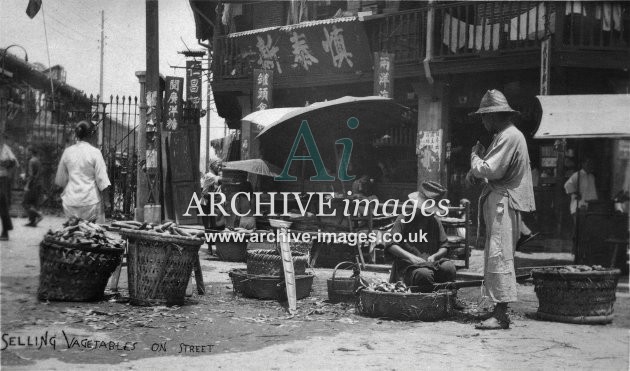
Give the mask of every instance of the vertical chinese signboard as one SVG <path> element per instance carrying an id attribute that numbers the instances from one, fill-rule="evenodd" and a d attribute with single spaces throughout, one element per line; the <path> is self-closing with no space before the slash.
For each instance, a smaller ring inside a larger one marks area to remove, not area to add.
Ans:
<path id="1" fill-rule="evenodd" d="M 186 99 L 190 104 L 192 108 L 199 109 L 201 108 L 201 96 L 202 74 L 202 68 L 201 61 L 186 61 Z"/>
<path id="2" fill-rule="evenodd" d="M 164 109 L 164 126 L 166 131 L 173 131 L 177 130 L 180 122 L 181 122 L 182 102 L 183 89 L 184 79 L 182 78 L 167 76 L 166 79 L 166 89 Z"/>
<path id="3" fill-rule="evenodd" d="M 390 98 L 393 98 L 394 86 L 393 76 L 394 60 L 394 54 L 376 52 L 374 55 L 374 95 Z"/>
<path id="4" fill-rule="evenodd" d="M 273 76 L 273 71 L 269 70 L 255 69 L 254 72 L 253 110 L 258 111 L 273 107 L 272 106 L 272 98 Z"/>

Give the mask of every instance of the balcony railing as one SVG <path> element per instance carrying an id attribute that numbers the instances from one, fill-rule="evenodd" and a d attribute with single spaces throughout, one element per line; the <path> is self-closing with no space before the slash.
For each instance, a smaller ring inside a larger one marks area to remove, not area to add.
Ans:
<path id="1" fill-rule="evenodd" d="M 473 3 L 445 5 L 438 5 L 435 10 L 434 49 L 434 58 L 442 58 L 469 56 L 480 56 L 502 51 L 536 48 L 545 33 L 545 21 L 544 4 L 540 2 L 488 2 L 484 3 Z"/>
<path id="2" fill-rule="evenodd" d="M 423 8 L 382 15 L 363 22 L 372 52 L 381 51 L 395 54 L 395 63 L 399 65 L 422 63 L 426 55 L 427 26 L 429 17 L 433 17 L 432 61 L 436 62 L 464 57 L 486 57 L 539 50 L 541 41 L 550 35 L 554 39 L 557 50 L 575 50 L 630 51 L 630 2 L 593 2 L 491 1 L 486 2 L 468 2 L 436 3 L 432 14 L 428 8 Z M 239 49 L 237 41 L 238 37 L 220 37 L 217 41 L 217 62 L 214 75 L 222 79 L 250 77 L 258 56 L 256 51 Z"/>
<path id="3" fill-rule="evenodd" d="M 388 14 L 381 18 L 366 22 L 366 30 L 369 38 L 372 51 L 378 51 L 391 53 L 395 53 L 395 60 L 396 64 L 414 64 L 421 63 L 426 54 L 426 36 L 427 8 Z"/>
<path id="4" fill-rule="evenodd" d="M 562 5 L 562 9 L 558 9 L 558 15 L 564 18 L 557 23 L 563 26 L 556 31 L 561 32 L 563 47 L 570 49 L 604 49 L 611 50 L 630 49 L 630 2 L 568 2 L 564 4 L 558 4 L 558 8 Z"/>

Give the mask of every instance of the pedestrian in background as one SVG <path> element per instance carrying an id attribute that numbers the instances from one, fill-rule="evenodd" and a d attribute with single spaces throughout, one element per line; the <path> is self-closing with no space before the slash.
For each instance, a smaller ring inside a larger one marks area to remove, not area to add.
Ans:
<path id="1" fill-rule="evenodd" d="M 485 129 L 495 135 L 487 151 L 479 141 L 472 149 L 471 158 L 471 169 L 467 177 L 467 182 L 473 183 L 482 178 L 486 183 L 479 200 L 479 211 L 483 213 L 486 231 L 484 258 L 484 295 L 490 297 L 495 304 L 493 316 L 475 327 L 479 329 L 509 329 L 508 303 L 517 301 L 517 292 L 514 259 L 516 245 L 520 235 L 521 213 L 535 211 L 535 206 L 529 155 L 524 135 L 514 125 L 511 118 L 519 112 L 512 109 L 504 95 L 499 90 L 489 90 L 482 98 L 479 109 L 472 114 L 480 115 Z"/>
<path id="2" fill-rule="evenodd" d="M 42 193 L 41 174 L 41 162 L 36 148 L 29 146 L 27 150 L 29 157 L 25 179 L 23 206 L 27 214 L 29 221 L 25 226 L 34 227 L 44 218 L 38 210 L 40 197 Z"/>
<path id="3" fill-rule="evenodd" d="M 56 174 L 55 183 L 59 186 L 64 188 L 61 198 L 66 218 L 75 217 L 100 223 L 105 223 L 104 206 L 109 205 L 109 188 L 111 184 L 107 174 L 107 169 L 101 152 L 87 141 L 92 133 L 91 124 L 82 120 L 75 129 L 76 143 L 64 150 Z"/>
<path id="4" fill-rule="evenodd" d="M 6 142 L 6 134 L 2 133 L 0 136 L 0 217 L 2 225 L 2 232 L 0 235 L 0 240 L 5 241 L 9 239 L 9 235 L 8 232 L 13 229 L 13 227 L 9 212 L 11 205 L 10 195 L 12 183 L 11 173 L 18 163 L 16 158 L 11 149 Z"/>
<path id="5" fill-rule="evenodd" d="M 572 174 L 564 185 L 566 193 L 571 197 L 570 210 L 571 215 L 575 215 L 578 209 L 586 209 L 588 205 L 588 201 L 593 201 L 598 199 L 594 173 L 594 162 L 591 158 L 587 157 L 582 162 L 582 169 Z"/>

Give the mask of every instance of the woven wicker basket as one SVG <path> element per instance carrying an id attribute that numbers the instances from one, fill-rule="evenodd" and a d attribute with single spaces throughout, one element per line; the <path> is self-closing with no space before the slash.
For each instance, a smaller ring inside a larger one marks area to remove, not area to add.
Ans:
<path id="1" fill-rule="evenodd" d="M 242 294 L 247 297 L 269 300 L 286 300 L 286 291 L 284 277 L 275 276 L 257 275 L 248 274 L 245 269 L 234 269 L 228 272 L 233 284 L 234 291 Z M 309 296 L 311 291 L 314 277 L 312 274 L 295 275 L 296 289 L 296 298 L 301 299 Z"/>
<path id="2" fill-rule="evenodd" d="M 102 299 L 104 291 L 111 274 L 121 262 L 123 249 L 95 247 L 88 245 L 79 245 L 64 243 L 49 238 L 45 238 L 40 244 L 40 282 L 38 290 L 38 300 L 76 301 L 93 301 Z"/>
<path id="3" fill-rule="evenodd" d="M 276 250 L 252 250 L 247 252 L 247 273 L 255 275 L 280 276 L 284 276 L 284 270 L 282 262 L 282 258 Z M 292 255 L 294 270 L 294 275 L 304 275 L 308 263 L 308 256 L 298 252 L 294 252 Z"/>
<path id="4" fill-rule="evenodd" d="M 541 269 L 533 269 L 532 273 L 536 294 L 539 300 L 538 317 L 542 319 L 563 322 L 589 324 L 601 324 L 610 323 L 613 318 L 613 307 L 616 297 L 615 295 L 620 269 L 612 269 L 597 271 L 573 272 L 564 273 Z"/>
<path id="5" fill-rule="evenodd" d="M 338 264 L 335 268 L 333 272 L 332 278 L 327 280 L 328 296 L 330 302 L 352 302 L 356 301 L 355 291 L 358 286 L 358 277 L 338 277 L 336 276 L 338 269 L 343 267 L 348 268 L 354 268 L 355 264 L 351 262 L 347 261 Z"/>
<path id="6" fill-rule="evenodd" d="M 357 312 L 365 316 L 403 320 L 435 321 L 446 318 L 452 313 L 453 304 L 455 293 L 450 290 L 442 290 L 432 293 L 394 293 L 365 290 L 361 290 L 357 302 Z"/>
<path id="7" fill-rule="evenodd" d="M 128 275 L 130 302 L 135 305 L 182 305 L 184 301 L 186 288 L 195 262 L 198 257 L 198 251 L 203 241 L 200 239 L 182 236 L 166 235 L 145 231 L 127 230 L 123 229 L 119 233 L 129 240 L 128 257 Z"/>

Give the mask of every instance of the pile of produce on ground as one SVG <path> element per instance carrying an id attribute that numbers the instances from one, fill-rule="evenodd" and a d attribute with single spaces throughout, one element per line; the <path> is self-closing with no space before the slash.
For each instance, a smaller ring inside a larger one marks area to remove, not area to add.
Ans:
<path id="1" fill-rule="evenodd" d="M 151 223 L 133 221 L 129 220 L 130 221 L 115 221 L 111 223 L 111 227 L 115 228 L 135 230 L 146 231 L 163 234 L 168 234 L 177 236 L 181 236 L 193 238 L 203 238 L 205 234 L 205 231 L 187 231 L 180 227 L 174 222 L 169 221 L 158 225 Z"/>
<path id="2" fill-rule="evenodd" d="M 362 289 L 364 290 L 384 292 L 395 293 L 411 293 L 411 289 L 402 281 L 399 281 L 395 283 L 382 282 L 378 283 L 370 283 Z"/>
<path id="3" fill-rule="evenodd" d="M 582 272 L 601 271 L 605 271 L 610 269 L 606 268 L 600 265 L 586 266 L 588 265 L 568 265 L 566 266 L 550 267 L 546 267 L 536 268 L 536 270 L 547 273 L 571 273 Z"/>
<path id="4" fill-rule="evenodd" d="M 99 225 L 92 222 L 72 217 L 63 224 L 63 228 L 55 231 L 49 230 L 45 237 L 47 239 L 64 243 L 71 244 L 89 245 L 92 247 L 119 249 L 124 247 L 124 241 L 107 235 L 105 229 Z"/>

